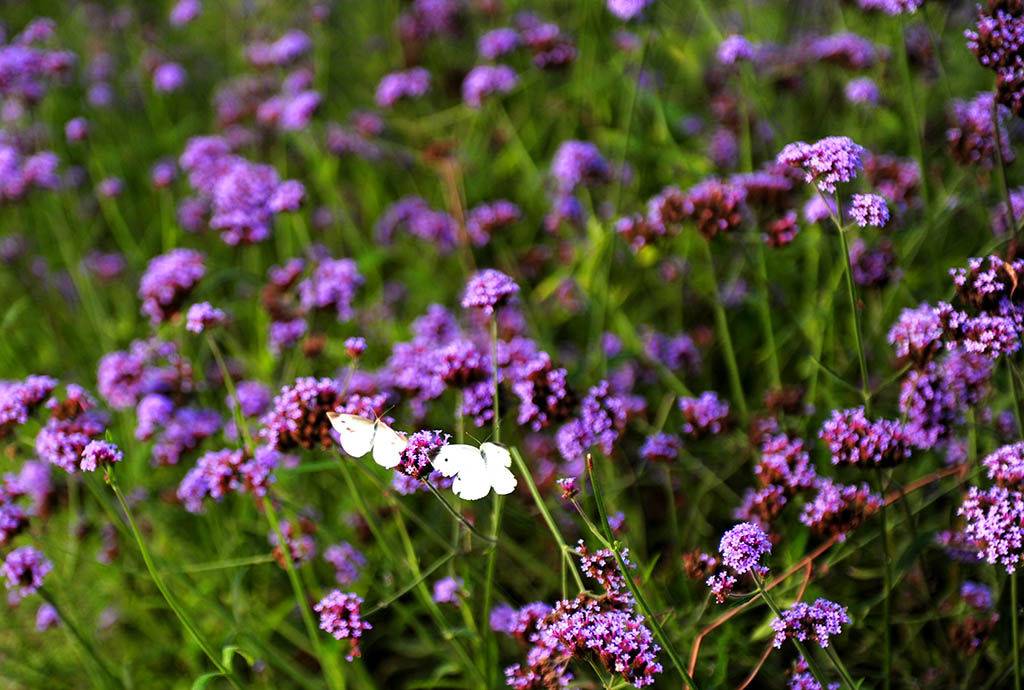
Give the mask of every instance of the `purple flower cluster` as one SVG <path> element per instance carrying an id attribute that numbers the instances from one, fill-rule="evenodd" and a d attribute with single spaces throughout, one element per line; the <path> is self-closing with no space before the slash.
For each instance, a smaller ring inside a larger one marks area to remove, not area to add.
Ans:
<path id="1" fill-rule="evenodd" d="M 14 428 L 27 422 L 29 417 L 41 403 L 49 397 L 58 384 L 57 380 L 47 376 L 32 375 L 21 381 L 0 381 L 0 439 L 10 434 Z"/>
<path id="2" fill-rule="evenodd" d="M 84 471 L 94 472 L 100 467 L 105 467 L 121 461 L 123 458 L 123 453 L 116 445 L 100 440 L 93 440 L 88 443 L 82 451 L 80 467 Z"/>
<path id="3" fill-rule="evenodd" d="M 750 43 L 744 36 L 733 34 L 726 37 L 719 43 L 716 54 L 718 62 L 723 65 L 728 66 L 733 65 L 740 61 L 749 61 L 755 59 L 755 46 Z"/>
<path id="4" fill-rule="evenodd" d="M 953 101 L 946 136 L 951 155 L 959 164 L 972 166 L 978 165 L 985 169 L 992 169 L 996 162 L 996 134 L 993 124 L 993 103 L 994 95 L 990 92 L 983 92 L 967 103 L 958 99 Z M 1000 126 L 998 141 L 999 149 L 1005 163 L 1014 160 L 1014 152 L 1010 144 L 1005 126 Z M 1006 109 L 1000 106 L 998 111 L 1001 118 L 1007 114 Z"/>
<path id="5" fill-rule="evenodd" d="M 352 305 L 357 289 L 364 283 L 364 279 L 359 272 L 355 262 L 351 259 L 333 259 L 325 258 L 316 265 L 310 277 L 299 283 L 297 287 L 301 306 L 307 310 L 333 308 L 339 321 L 347 321 L 354 316 Z"/>
<path id="6" fill-rule="evenodd" d="M 302 31 L 295 29 L 286 32 L 273 42 L 253 42 L 246 47 L 246 55 L 250 63 L 256 68 L 267 68 L 275 66 L 285 66 L 295 62 L 311 51 L 313 44 L 311 39 Z"/>
<path id="7" fill-rule="evenodd" d="M 349 640 L 350 647 L 345 659 L 352 662 L 355 657 L 361 656 L 359 641 L 365 632 L 372 629 L 372 625 L 362 619 L 360 612 L 360 607 L 363 602 L 362 598 L 352 593 L 343 593 L 339 590 L 333 590 L 315 605 L 313 610 L 320 614 L 320 628 L 333 636 L 336 640 Z"/>
<path id="8" fill-rule="evenodd" d="M 462 96 L 465 103 L 473 108 L 481 108 L 486 97 L 495 94 L 506 94 L 514 90 L 519 83 L 519 77 L 513 69 L 505 65 L 480 65 L 473 68 L 466 76 L 462 85 Z"/>
<path id="9" fill-rule="evenodd" d="M 256 449 L 253 457 L 249 458 L 244 451 L 227 449 L 208 452 L 199 458 L 195 467 L 186 474 L 178 488 L 177 495 L 189 512 L 198 513 L 203 511 L 202 500 L 208 496 L 219 502 L 230 492 L 249 493 L 257 497 L 265 496 L 268 488 L 275 480 L 273 473 L 280 461 L 282 455 L 271 447 L 261 446 Z"/>
<path id="10" fill-rule="evenodd" d="M 512 28 L 504 27 L 489 31 L 480 37 L 477 44 L 478 53 L 483 59 L 494 60 L 513 51 L 521 45 L 521 39 L 518 33 Z"/>
<path id="11" fill-rule="evenodd" d="M 422 479 L 428 477 L 432 471 L 432 461 L 438 451 L 450 442 L 450 435 L 440 431 L 421 430 L 409 435 L 406 448 L 402 451 L 400 463 L 395 470 L 415 479 Z"/>
<path id="12" fill-rule="evenodd" d="M 186 329 L 195 333 L 201 333 L 207 330 L 223 326 L 229 322 L 230 318 L 227 313 L 220 309 L 214 307 L 208 302 L 201 302 L 191 306 L 188 311 L 186 317 Z"/>
<path id="13" fill-rule="evenodd" d="M 994 480 L 1001 487 L 1017 491 L 1024 491 L 1024 442 L 1019 442 L 1001 447 L 984 458 L 983 464 L 987 469 L 989 478 Z"/>
<path id="14" fill-rule="evenodd" d="M 206 271 L 205 258 L 200 252 L 187 249 L 174 249 L 149 261 L 147 268 L 140 281 L 138 295 L 143 300 L 142 312 L 148 316 L 153 325 L 157 325 L 168 320 L 178 312 Z"/>
<path id="15" fill-rule="evenodd" d="M 641 457 L 650 462 L 655 462 L 672 463 L 677 459 L 682 447 L 682 442 L 677 436 L 664 433 L 659 433 L 648 437 L 641 448 L 640 453 Z"/>
<path id="16" fill-rule="evenodd" d="M 788 144 L 778 155 L 777 160 L 781 164 L 804 169 L 806 183 L 814 182 L 822 192 L 835 193 L 837 184 L 841 182 L 851 182 L 863 167 L 862 160 L 864 148 L 853 142 L 850 138 L 842 136 L 832 136 L 809 145 L 803 142 Z"/>
<path id="17" fill-rule="evenodd" d="M 471 209 L 466 213 L 465 230 L 471 241 L 476 246 L 483 246 L 488 243 L 494 231 L 508 226 L 520 220 L 522 213 L 518 205 L 506 200 L 499 200 L 486 204 L 481 204 Z"/>
<path id="18" fill-rule="evenodd" d="M 330 546 L 323 552 L 323 559 L 334 567 L 336 582 L 343 587 L 348 587 L 355 583 L 361 576 L 361 571 L 367 566 L 367 558 L 353 546 L 346 542 Z"/>
<path id="19" fill-rule="evenodd" d="M 738 524 L 724 533 L 719 545 L 719 551 L 722 557 L 722 564 L 730 568 L 737 574 L 744 574 L 753 570 L 761 575 L 766 575 L 769 569 L 761 564 L 762 557 L 772 552 L 772 545 L 767 535 L 758 525 L 748 522 Z"/>
<path id="20" fill-rule="evenodd" d="M 829 647 L 831 636 L 842 634 L 842 625 L 852 623 L 845 607 L 825 599 L 819 598 L 812 604 L 798 602 L 789 609 L 782 612 L 782 617 L 774 619 L 770 624 L 775 632 L 773 644 L 777 649 L 788 639 L 794 639 L 802 642 L 813 641 L 823 648 Z"/>
<path id="21" fill-rule="evenodd" d="M 892 244 L 887 238 L 883 238 L 879 243 L 873 246 L 868 245 L 863 239 L 858 237 L 850 243 L 850 258 L 854 280 L 860 286 L 880 288 L 899 281 L 902 277 L 902 269 L 895 267 L 896 257 Z"/>
<path id="22" fill-rule="evenodd" d="M 416 99 L 425 95 L 430 89 L 431 75 L 427 70 L 421 67 L 417 67 L 404 71 L 391 73 L 384 76 L 378 84 L 374 100 L 379 108 L 390 108 L 398 101 L 402 99 Z"/>
<path id="23" fill-rule="evenodd" d="M 377 242 L 387 245 L 391 243 L 396 229 L 403 228 L 411 235 L 431 243 L 442 253 L 450 252 L 457 242 L 459 233 L 457 221 L 447 213 L 435 210 L 421 197 L 411 196 L 402 199 L 390 205 L 378 220 L 374 228 L 374 234 Z"/>
<path id="24" fill-rule="evenodd" d="M 721 401 L 715 391 L 706 391 L 696 398 L 680 398 L 677 403 L 684 418 L 682 429 L 684 433 L 694 438 L 698 438 L 709 435 L 716 435 L 722 431 L 729 414 L 729 404 L 725 401 Z"/>
<path id="25" fill-rule="evenodd" d="M 986 560 L 990 564 L 1004 566 L 1008 573 L 1013 573 L 1021 565 L 1024 554 L 1024 493 L 997 486 L 985 491 L 977 487 L 971 487 L 958 512 L 965 520 L 964 535 L 968 543 L 978 550 L 977 558 Z"/>
<path id="26" fill-rule="evenodd" d="M 495 309 L 507 304 L 520 289 L 514 280 L 507 275 L 494 269 L 485 269 L 472 275 L 467 283 L 461 303 L 464 309 L 477 308 L 489 315 L 493 314 Z"/>
<path id="27" fill-rule="evenodd" d="M 818 435 L 828 445 L 833 465 L 852 464 L 863 468 L 880 467 L 890 467 L 900 463 L 912 454 L 910 440 L 899 422 L 884 419 L 871 421 L 865 417 L 864 407 L 833 411 L 832 416 L 823 425 Z"/>
<path id="28" fill-rule="evenodd" d="M 804 447 L 804 442 L 799 439 L 792 439 L 784 434 L 765 437 L 760 446 L 761 458 L 754 468 L 760 482 L 764 485 L 775 485 L 783 487 L 791 494 L 810 488 L 814 485 L 817 475 L 809 456 Z"/>
<path id="29" fill-rule="evenodd" d="M 610 166 L 594 144 L 586 141 L 569 140 L 562 143 L 556 151 L 551 164 L 551 175 L 562 193 L 567 194 L 573 191 L 577 186 L 584 185 L 588 186 L 607 182 L 611 176 Z"/>
<path id="30" fill-rule="evenodd" d="M 437 603 L 445 603 L 450 604 L 457 608 L 462 604 L 460 598 L 463 588 L 463 583 L 462 579 L 449 576 L 436 581 L 433 586 L 433 600 Z"/>
<path id="31" fill-rule="evenodd" d="M 568 462 L 578 462 L 583 459 L 589 449 L 596 446 L 607 456 L 613 452 L 614 445 L 624 431 L 630 415 L 630 403 L 625 397 L 614 394 L 608 381 L 601 381 L 589 390 L 581 405 L 580 415 L 572 419 L 560 428 L 557 434 L 557 444 L 562 457 Z"/>
<path id="32" fill-rule="evenodd" d="M 880 96 L 878 88 L 875 82 L 870 78 L 864 77 L 851 80 L 846 85 L 844 89 L 844 94 L 846 98 L 850 103 L 862 105 L 874 105 L 879 102 Z"/>
<path id="33" fill-rule="evenodd" d="M 0 574 L 7 579 L 5 583 L 10 593 L 10 599 L 15 603 L 28 596 L 35 593 L 41 587 L 46 576 L 53 568 L 53 564 L 38 550 L 30 546 L 16 548 L 8 554 L 0 570 Z"/>
<path id="34" fill-rule="evenodd" d="M 806 504 L 799 520 L 822 538 L 836 537 L 840 542 L 845 541 L 847 534 L 861 524 L 881 507 L 884 499 L 879 495 L 871 493 L 866 482 L 859 485 L 839 485 L 829 479 L 819 478 L 815 485 L 817 492 L 813 500 Z"/>
<path id="35" fill-rule="evenodd" d="M 850 214 L 860 227 L 865 227 L 869 225 L 875 227 L 884 227 L 889 220 L 890 216 L 888 207 L 884 198 L 874 194 L 853 194 Z"/>
<path id="36" fill-rule="evenodd" d="M 69 473 L 77 472 L 84 449 L 94 437 L 101 435 L 106 430 L 109 419 L 108 415 L 95 408 L 95 400 L 83 389 L 75 384 L 68 384 L 66 397 L 58 402 L 58 398 L 52 398 L 45 404 L 51 411 L 51 416 L 37 435 L 35 441 L 35 451 L 39 458 L 60 467 Z"/>
<path id="37" fill-rule="evenodd" d="M 609 11 L 623 21 L 628 21 L 641 13 L 654 0 L 606 0 Z"/>
<path id="38" fill-rule="evenodd" d="M 859 7 L 865 10 L 874 10 L 881 11 L 889 15 L 894 16 L 902 14 L 913 14 L 920 7 L 924 0 L 857 0 Z"/>
<path id="39" fill-rule="evenodd" d="M 924 304 L 914 309 L 904 309 L 887 335 L 887 341 L 895 347 L 897 358 L 901 361 L 913 362 L 920 366 L 925 364 L 944 347 L 942 341 L 944 333 L 943 324 L 936 310 L 929 305 Z"/>

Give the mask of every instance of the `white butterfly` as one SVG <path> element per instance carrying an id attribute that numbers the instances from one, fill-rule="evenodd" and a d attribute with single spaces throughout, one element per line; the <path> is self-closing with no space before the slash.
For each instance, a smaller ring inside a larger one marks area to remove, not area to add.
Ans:
<path id="1" fill-rule="evenodd" d="M 444 446 L 432 461 L 433 467 L 446 477 L 455 477 L 452 486 L 453 492 L 461 498 L 468 500 L 477 500 L 486 496 L 492 489 L 498 494 L 506 495 L 512 492 L 517 485 L 517 479 L 508 468 L 511 464 L 511 456 L 506 448 L 486 441 L 479 448 L 464 444 L 455 444 Z"/>
<path id="2" fill-rule="evenodd" d="M 369 420 L 356 415 L 326 412 L 333 427 L 339 434 L 342 447 L 347 454 L 353 457 L 363 457 L 372 450 L 373 459 L 378 465 L 390 469 L 398 465 L 401 459 L 400 454 L 409 445 L 407 440 L 379 419 Z"/>

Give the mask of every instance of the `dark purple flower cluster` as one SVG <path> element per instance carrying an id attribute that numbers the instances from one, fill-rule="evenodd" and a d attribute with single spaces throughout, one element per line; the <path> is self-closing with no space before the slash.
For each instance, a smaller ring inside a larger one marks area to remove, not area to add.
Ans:
<path id="1" fill-rule="evenodd" d="M 777 649 L 788 639 L 794 639 L 802 642 L 813 641 L 823 648 L 829 647 L 831 636 L 842 634 L 842 625 L 852 623 L 845 607 L 825 599 L 819 598 L 812 604 L 798 602 L 789 609 L 782 612 L 782 617 L 774 619 L 771 624 L 775 634 L 773 644 Z"/>
<path id="2" fill-rule="evenodd" d="M 57 380 L 47 376 L 32 375 L 21 381 L 0 381 L 0 440 L 10 434 L 16 427 L 26 423 L 30 415 L 37 409 L 39 405 L 49 397 L 58 384 Z"/>
<path id="3" fill-rule="evenodd" d="M 607 182 L 611 176 L 610 166 L 594 144 L 586 141 L 568 140 L 561 144 L 553 157 L 551 165 L 551 175 L 562 193 L 570 193 L 581 185 L 590 186 Z"/>
<path id="4" fill-rule="evenodd" d="M 929 449 L 951 438 L 955 427 L 964 422 L 964 411 L 982 400 L 987 393 L 989 380 L 993 367 L 992 359 L 984 355 L 966 352 L 959 348 L 950 351 L 944 358 L 930 361 L 923 368 L 909 370 L 901 383 L 900 410 L 906 420 L 905 430 L 910 436 L 915 446 L 922 449 Z"/>
<path id="5" fill-rule="evenodd" d="M 478 65 L 468 72 L 462 84 L 462 93 L 463 101 L 472 108 L 481 108 L 486 97 L 495 94 L 507 94 L 516 88 L 519 83 L 519 77 L 513 69 L 505 65 Z"/>
<path id="6" fill-rule="evenodd" d="M 953 99 L 946 136 L 951 156 L 961 165 L 970 166 L 978 165 L 985 169 L 992 169 L 996 163 L 996 153 L 997 139 L 993 121 L 993 100 L 995 96 L 990 92 L 982 92 L 969 102 Z M 1005 126 L 1000 126 L 998 140 L 999 150 L 1005 163 L 1015 159 Z M 1000 106 L 997 112 L 1001 118 L 1007 114 L 1006 109 Z"/>
<path id="7" fill-rule="evenodd" d="M 784 434 L 764 437 L 760 446 L 761 458 L 755 467 L 755 472 L 763 485 L 777 485 L 785 488 L 789 494 L 793 494 L 812 487 L 817 479 L 817 474 L 801 439 L 792 439 Z"/>
<path id="8" fill-rule="evenodd" d="M 979 18 L 974 29 L 964 32 L 968 47 L 975 55 L 982 66 L 995 72 L 997 80 L 996 96 L 1001 104 L 1010 107 L 1014 113 L 1020 115 L 1024 110 L 1024 8 L 1018 2 L 990 2 L 987 8 L 978 7 Z"/>
<path id="9" fill-rule="evenodd" d="M 54 153 L 47 151 L 40 152 L 24 157 L 16 145 L 0 131 L 0 201 L 15 201 L 22 198 L 32 189 L 55 189 L 60 182 L 57 174 L 58 158 Z M 0 76 L 3 76 L 3 57 L 4 47 L 0 47 Z"/>
<path id="10" fill-rule="evenodd" d="M 682 198 L 681 217 L 694 223 L 695 227 L 708 241 L 721 232 L 726 232 L 737 229 L 742 222 L 745 212 L 745 189 L 714 178 L 709 178 L 689 189 Z"/>
<path id="11" fill-rule="evenodd" d="M 555 367 L 548 353 L 538 350 L 531 340 L 518 339 L 516 357 L 510 357 L 508 365 L 503 372 L 504 377 L 510 384 L 512 391 L 519 400 L 517 423 L 524 426 L 528 425 L 536 432 L 568 417 L 575 398 L 568 384 L 568 375 L 566 369 Z"/>
<path id="12" fill-rule="evenodd" d="M 378 84 L 374 100 L 379 108 L 390 108 L 401 99 L 417 99 L 422 97 L 430 90 L 431 76 L 427 70 L 421 67 L 415 67 L 405 71 L 395 72 L 385 75 Z"/>
<path id="13" fill-rule="evenodd" d="M 15 502 L 27 492 L 20 477 L 6 475 L 0 478 L 0 546 L 6 546 L 15 537 L 29 526 L 29 516 L 23 507 Z"/>
<path id="14" fill-rule="evenodd" d="M 37 435 L 35 441 L 35 451 L 39 458 L 60 467 L 69 473 L 75 473 L 78 469 L 84 449 L 94 437 L 101 435 L 106 429 L 110 416 L 95 407 L 96 403 L 92 396 L 76 384 L 69 384 L 66 389 L 66 396 L 61 401 L 54 397 L 47 401 L 46 406 L 51 412 L 51 416 Z"/>
<path id="15" fill-rule="evenodd" d="M 352 318 L 354 314 L 352 306 L 356 291 L 363 284 L 364 279 L 359 272 L 355 262 L 351 259 L 336 259 L 324 258 L 317 263 L 309 277 L 298 284 L 297 288 L 301 306 L 308 311 L 332 309 L 336 312 L 339 321 L 346 321 Z"/>
<path id="16" fill-rule="evenodd" d="M 474 246 L 485 246 L 489 241 L 494 231 L 506 227 L 519 221 L 522 216 L 520 208 L 515 204 L 506 200 L 499 200 L 490 203 L 477 205 L 467 212 L 465 222 L 466 232 Z"/>
<path id="17" fill-rule="evenodd" d="M 870 422 L 865 415 L 864 407 L 851 409 L 833 411 L 832 416 L 822 426 L 818 436 L 828 445 L 833 465 L 850 464 L 863 468 L 890 467 L 900 463 L 911 455 L 911 441 L 899 422 L 883 419 Z"/>
<path id="18" fill-rule="evenodd" d="M 641 457 L 650 462 L 655 462 L 672 463 L 677 459 L 682 447 L 682 440 L 677 436 L 664 433 L 659 433 L 648 437 L 641 448 L 640 453 Z"/>
<path id="19" fill-rule="evenodd" d="M 186 474 L 178 488 L 177 495 L 189 512 L 198 513 L 203 511 L 202 500 L 208 496 L 219 502 L 230 492 L 248 493 L 261 498 L 266 495 L 269 485 L 276 481 L 273 473 L 282 458 L 280 452 L 267 446 L 257 447 L 251 459 L 243 450 L 226 449 L 208 452 L 199 458 L 195 467 Z"/>
<path id="20" fill-rule="evenodd" d="M 459 236 L 458 222 L 447 213 L 435 210 L 421 197 L 411 196 L 392 203 L 379 218 L 374 228 L 374 235 L 380 244 L 391 244 L 396 229 L 403 228 L 413 236 L 431 243 L 442 253 L 448 253 L 455 247 Z"/>
<path id="21" fill-rule="evenodd" d="M 249 44 L 246 48 L 246 57 L 253 66 L 259 68 L 265 68 L 286 66 L 297 61 L 309 52 L 313 46 L 311 39 L 303 32 L 297 29 L 287 31 L 276 40 L 272 42 L 257 41 Z"/>
<path id="22" fill-rule="evenodd" d="M 361 571 L 367 566 L 367 558 L 353 546 L 346 542 L 329 546 L 323 553 L 323 559 L 333 566 L 337 583 L 343 587 L 348 587 L 355 583 L 361 576 Z"/>
<path id="23" fill-rule="evenodd" d="M 574 61 L 577 55 L 577 50 L 571 38 L 567 35 L 554 23 L 542 23 L 532 15 L 524 13 L 518 15 L 520 34 L 525 45 L 532 54 L 532 63 L 539 69 L 555 69 L 567 66 Z"/>
<path id="24" fill-rule="evenodd" d="M 695 375 L 701 371 L 701 357 L 693 340 L 688 334 L 681 332 L 674 335 L 663 334 L 655 330 L 647 330 L 643 335 L 645 354 L 652 359 L 657 361 L 673 372 L 682 371 L 688 374 Z"/>
<path id="25" fill-rule="evenodd" d="M 148 263 L 147 268 L 140 281 L 138 296 L 143 300 L 142 312 L 148 316 L 152 324 L 156 325 L 166 321 L 178 313 L 182 306 L 206 271 L 205 258 L 200 252 L 187 249 L 174 249 L 167 253 L 156 257 Z"/>
<path id="26" fill-rule="evenodd" d="M 592 447 L 597 447 L 606 455 L 611 455 L 615 444 L 625 429 L 630 416 L 630 400 L 612 392 L 610 385 L 607 381 L 601 381 L 589 390 L 581 405 L 581 413 L 561 427 L 557 434 L 558 449 L 565 461 L 572 463 L 580 461 Z"/>
<path id="27" fill-rule="evenodd" d="M 869 40 L 854 33 L 846 32 L 811 39 L 804 48 L 807 59 L 833 64 L 849 70 L 860 70 L 868 68 L 876 62 L 878 56 L 882 51 Z"/>
<path id="28" fill-rule="evenodd" d="M 1021 564 L 1024 556 L 1024 495 L 1018 491 L 996 486 L 986 491 L 976 487 L 971 487 L 958 512 L 965 520 L 964 535 L 968 543 L 977 550 L 977 560 L 986 560 L 990 564 L 1004 566 L 1008 573 L 1014 573 Z"/>
<path id="29" fill-rule="evenodd" d="M 433 431 L 423 430 L 409 435 L 407 445 L 401 454 L 401 463 L 394 469 L 410 477 L 421 479 L 428 477 L 432 471 L 432 462 L 438 451 L 450 442 L 451 438 L 449 434 L 437 430 Z"/>
<path id="30" fill-rule="evenodd" d="M 336 640 L 348 640 L 350 645 L 346 658 L 350 662 L 356 657 L 361 656 L 359 641 L 365 632 L 372 629 L 372 625 L 362 619 L 360 612 L 360 607 L 363 602 L 362 598 L 352 593 L 343 593 L 338 590 L 334 590 L 315 605 L 313 610 L 320 614 L 320 628 L 333 636 Z"/>
<path id="31" fill-rule="evenodd" d="M 850 215 L 860 227 L 872 226 L 877 227 L 883 227 L 888 223 L 890 216 L 888 207 L 884 198 L 874 194 L 853 194 L 850 210 Z"/>
<path id="32" fill-rule="evenodd" d="M 881 507 L 884 499 L 879 495 L 871 493 L 866 482 L 859 485 L 840 485 L 827 478 L 819 478 L 815 485 L 817 492 L 813 500 L 806 504 L 799 520 L 822 538 L 837 537 L 838 541 L 845 541 L 847 534 L 861 524 Z"/>
<path id="33" fill-rule="evenodd" d="M 226 325 L 230 320 L 229 315 L 224 311 L 214 307 L 208 302 L 203 302 L 192 305 L 189 309 L 186 316 L 186 329 L 195 333 L 201 333 L 207 330 L 220 327 Z"/>
<path id="34" fill-rule="evenodd" d="M 263 416 L 259 436 L 267 445 L 283 452 L 299 446 L 306 448 L 331 448 L 334 444 L 331 434 L 331 426 L 325 412 L 344 412 L 346 401 L 341 383 L 333 379 L 305 377 L 297 379 L 291 386 L 284 386 L 273 401 L 273 408 Z"/>
<path id="35" fill-rule="evenodd" d="M 0 570 L 0 575 L 6 578 L 6 585 L 10 593 L 8 598 L 15 603 L 28 596 L 37 592 L 47 574 L 53 569 L 53 564 L 38 550 L 30 546 L 26 546 L 15 549 L 8 554 Z"/>
<path id="36" fill-rule="evenodd" d="M 748 522 L 738 524 L 724 533 L 719 545 L 719 551 L 722 557 L 722 564 L 730 568 L 737 574 L 744 574 L 751 571 L 755 571 L 761 575 L 766 575 L 769 569 L 761 564 L 762 557 L 772 552 L 772 545 L 767 535 L 758 525 Z"/>
<path id="37" fill-rule="evenodd" d="M 922 367 L 943 349 L 944 328 L 939 315 L 934 308 L 927 304 L 923 304 L 916 309 L 903 309 L 897 322 L 892 327 L 887 336 L 888 342 L 894 346 L 897 357 L 901 362 L 911 362 Z"/>
<path id="38" fill-rule="evenodd" d="M 729 414 L 729 404 L 725 401 L 721 401 L 715 391 L 706 391 L 696 398 L 680 398 L 677 403 L 684 418 L 682 429 L 684 433 L 694 438 L 698 438 L 709 435 L 717 435 L 723 430 Z"/>
<path id="39" fill-rule="evenodd" d="M 297 525 L 291 522 L 282 520 L 279 524 L 279 529 L 293 564 L 297 567 L 311 561 L 316 555 L 316 544 L 311 534 L 316 531 L 316 526 L 308 519 L 300 518 Z M 276 531 L 272 530 L 268 532 L 268 541 L 273 547 L 273 555 L 278 564 L 283 568 L 287 569 L 287 564 L 280 540 Z"/>
<path id="40" fill-rule="evenodd" d="M 855 282 L 862 287 L 880 288 L 899 281 L 902 277 L 902 270 L 894 265 L 897 259 L 891 242 L 886 237 L 873 246 L 868 245 L 863 239 L 858 237 L 850 243 L 850 259 L 852 266 L 852 272 Z"/>

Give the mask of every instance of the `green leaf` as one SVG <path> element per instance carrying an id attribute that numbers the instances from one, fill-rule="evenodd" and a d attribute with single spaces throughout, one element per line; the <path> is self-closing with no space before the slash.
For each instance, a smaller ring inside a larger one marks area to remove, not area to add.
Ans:
<path id="1" fill-rule="evenodd" d="M 242 657 L 251 665 L 254 663 L 254 657 L 239 646 L 235 645 L 227 645 L 222 650 L 222 663 L 227 669 L 232 669 L 232 662 L 235 654 Z"/>
<path id="2" fill-rule="evenodd" d="M 223 674 L 219 672 L 210 672 L 199 677 L 195 680 L 190 690 L 204 690 L 209 684 L 209 683 L 215 679 L 223 676 Z"/>

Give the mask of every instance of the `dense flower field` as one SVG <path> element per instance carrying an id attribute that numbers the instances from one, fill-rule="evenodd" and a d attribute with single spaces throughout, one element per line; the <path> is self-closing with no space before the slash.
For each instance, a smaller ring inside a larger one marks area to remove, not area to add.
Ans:
<path id="1" fill-rule="evenodd" d="M 0 59 L 0 579 L 7 598 L 0 626 L 0 688 L 277 688 L 381 690 L 396 688 L 1022 688 L 1017 571 L 1024 562 L 1024 185 L 1016 155 L 1024 139 L 1024 1 L 842 0 L 827 1 L 509 0 L 61 2 L 36 0 L 3 5 Z"/>

